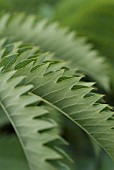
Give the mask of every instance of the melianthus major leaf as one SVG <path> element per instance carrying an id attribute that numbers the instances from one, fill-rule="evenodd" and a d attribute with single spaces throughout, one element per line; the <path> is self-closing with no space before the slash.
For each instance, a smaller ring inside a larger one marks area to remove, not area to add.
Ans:
<path id="1" fill-rule="evenodd" d="M 42 106 L 37 106 L 38 103 L 42 101 L 41 98 L 30 93 L 29 92 L 32 86 L 30 85 L 25 86 L 21 84 L 24 78 L 25 77 L 17 77 L 13 78 L 15 71 L 11 71 L 4 73 L 0 72 L 0 104 L 13 126 L 20 141 L 29 164 L 29 168 L 32 170 L 37 170 L 37 169 L 41 170 L 50 169 L 54 170 L 63 168 L 68 169 L 70 168 L 64 163 L 64 162 L 66 158 L 64 157 L 66 157 L 62 151 L 59 147 L 59 143 L 63 142 L 59 136 L 59 134 L 53 129 L 56 129 L 57 125 L 54 120 L 47 116 L 48 112 L 48 110 Z"/>
<path id="2" fill-rule="evenodd" d="M 68 29 L 60 29 L 57 24 L 48 24 L 48 22 L 44 20 L 42 21 L 37 21 L 36 23 L 36 18 L 33 16 L 27 16 L 19 14 L 14 16 L 10 15 L 6 15 L 0 18 L 0 32 L 4 35 L 12 35 L 16 36 L 16 39 L 21 39 L 25 41 L 26 42 L 30 42 L 39 45 L 42 49 L 46 51 L 50 51 L 55 53 L 57 58 L 58 57 L 64 59 L 69 62 L 74 66 L 72 67 L 77 67 L 81 70 L 83 71 L 92 78 L 99 82 L 99 83 L 105 90 L 109 90 L 109 80 L 107 70 L 107 65 L 102 57 L 98 56 L 97 52 L 95 50 L 91 50 L 92 46 L 89 44 L 85 43 L 85 39 L 83 39 L 75 38 L 75 36 L 74 32 L 68 33 Z"/>
<path id="3" fill-rule="evenodd" d="M 113 64 L 114 66 L 114 52 L 113 47 L 114 41 L 113 37 L 114 35 L 113 30 L 114 24 L 113 20 L 114 16 L 114 10 L 113 12 L 114 6 L 114 1 L 112 0 L 95 0 L 97 1 L 91 0 L 81 0 L 77 1 L 73 0 L 69 1 L 70 0 L 66 0 L 59 3 L 56 9 L 54 20 L 59 21 L 61 25 L 68 26 L 73 30 L 76 30 L 78 34 L 78 38 L 80 36 L 84 36 L 88 37 L 88 40 L 92 42 L 94 44 L 94 48 L 98 49 L 100 53 L 105 59 L 109 66 L 108 73 L 109 71 L 112 88 L 112 93 L 114 90 L 114 80 L 113 76 L 114 70 Z"/>
<path id="4" fill-rule="evenodd" d="M 30 83 L 34 85 L 32 92 L 33 93 L 39 97 L 43 101 L 53 108 L 54 108 L 66 116 L 72 121 L 78 125 L 81 128 L 89 135 L 95 139 L 108 153 L 112 158 L 114 161 L 114 136 L 113 138 L 114 132 L 113 115 L 114 113 L 110 110 L 106 104 L 100 104 L 100 101 L 102 97 L 102 95 L 96 94 L 92 92 L 93 88 L 91 84 L 85 83 L 81 81 L 81 76 L 75 72 L 71 70 L 64 65 L 62 66 L 59 62 L 55 62 L 50 60 L 45 60 L 45 57 L 41 55 L 36 56 L 36 61 L 33 62 L 28 64 L 24 67 L 20 67 L 15 76 L 18 75 L 26 75 L 25 83 L 28 84 Z M 15 69 L 16 67 L 16 61 L 13 65 L 12 63 L 11 69 Z M 18 57 L 23 56 L 23 57 L 20 59 L 25 58 L 24 55 L 26 50 L 25 50 L 22 56 L 22 52 Z M 5 56 L 2 56 L 3 60 Z M 31 58 L 29 55 L 28 61 L 30 57 Z M 20 60 L 20 62 L 23 61 L 23 60 Z M 5 71 L 4 69 L 3 67 L 3 71 Z M 48 59 L 48 54 L 47 57 Z"/>
<path id="5" fill-rule="evenodd" d="M 49 65 L 48 64 L 44 64 L 32 72 L 29 72 L 29 74 L 27 77 L 26 83 L 33 83 L 35 88 L 34 88 L 32 92 L 43 98 L 45 102 L 46 102 L 58 110 L 62 113 L 67 116 L 73 121 L 87 133 L 99 142 L 102 146 L 110 155 L 114 160 L 113 146 L 114 148 L 113 137 L 113 132 L 114 134 L 113 127 L 114 127 L 113 122 L 113 112 L 111 112 L 105 104 L 100 104 L 99 101 L 100 100 L 102 96 L 91 92 L 93 88 L 92 87 L 88 87 L 85 85 L 80 85 L 79 81 L 80 81 L 81 77 L 77 76 L 68 77 L 66 72 L 62 69 L 59 70 L 48 74 L 48 69 Z M 64 75 L 65 72 L 65 77 Z"/>

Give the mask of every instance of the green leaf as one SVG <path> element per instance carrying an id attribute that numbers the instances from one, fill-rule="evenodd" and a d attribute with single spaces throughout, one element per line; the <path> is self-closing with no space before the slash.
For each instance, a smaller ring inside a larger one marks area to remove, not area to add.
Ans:
<path id="1" fill-rule="evenodd" d="M 76 37 L 75 36 L 74 32 L 68 33 L 68 29 L 64 28 L 62 29 L 58 27 L 58 24 L 50 24 L 45 20 L 36 22 L 36 20 L 35 16 L 28 16 L 28 17 L 21 14 L 19 14 L 14 16 L 8 15 L 1 17 L 0 22 L 0 30 L 3 35 L 15 35 L 16 39 L 20 39 L 25 41 L 26 42 L 30 42 L 39 45 L 42 49 L 46 51 L 50 51 L 55 53 L 57 58 L 58 57 L 64 59 L 69 62 L 74 68 L 77 67 L 81 70 L 83 71 L 92 78 L 99 82 L 99 83 L 105 90 L 109 90 L 109 80 L 107 70 L 108 67 L 103 58 L 98 55 L 97 51 L 93 50 L 91 44 L 87 44 L 84 38 L 80 39 Z"/>
<path id="2" fill-rule="evenodd" d="M 113 115 L 114 113 L 110 110 L 106 104 L 100 104 L 99 102 L 102 97 L 102 95 L 96 94 L 92 92 L 93 87 L 89 87 L 85 85 L 84 84 L 80 85 L 80 81 L 81 77 L 77 76 L 76 75 L 71 77 L 67 76 L 67 74 L 64 69 L 61 69 L 57 71 L 49 73 L 48 72 L 49 65 L 45 64 L 43 65 L 38 67 L 36 70 L 29 72 L 26 81 L 26 83 L 30 83 L 34 84 L 34 88 L 32 92 L 41 97 L 46 103 L 60 111 L 63 114 L 73 121 L 88 134 L 96 140 L 108 153 L 112 158 L 114 161 L 114 154 L 113 150 L 114 146 L 114 135 L 113 137 L 114 132 Z"/>
<path id="3" fill-rule="evenodd" d="M 21 67 L 14 76 L 19 75 L 26 75 L 25 83 L 28 84 L 30 83 L 34 85 L 32 92 L 33 93 L 38 96 L 38 98 L 51 107 L 54 108 L 66 116 L 75 123 L 81 128 L 89 135 L 93 138 L 107 151 L 110 156 L 114 159 L 114 154 L 113 150 L 114 146 L 113 137 L 114 132 L 113 127 L 114 129 L 113 118 L 113 113 L 110 109 L 106 104 L 100 104 L 100 101 L 102 97 L 102 95 L 96 94 L 91 91 L 95 88 L 93 88 L 91 83 L 82 82 L 81 80 L 81 76 L 76 71 L 74 75 L 74 70 L 71 70 L 64 65 L 64 67 L 58 62 L 51 61 L 45 60 L 46 55 L 43 59 L 42 57 L 43 55 L 40 56 L 38 55 L 35 62 L 31 65 L 31 64 L 26 65 L 26 67 Z M 11 68 L 15 69 L 16 63 L 15 61 L 14 67 Z M 47 53 L 47 59 L 49 55 Z M 21 53 L 18 57 L 22 55 Z M 23 53 L 26 54 L 25 52 Z"/>
<path id="4" fill-rule="evenodd" d="M 16 133 L 23 148 L 25 154 L 28 161 L 29 167 L 31 170 L 35 170 L 39 169 L 43 170 L 48 169 L 52 170 L 57 169 L 55 170 L 60 169 L 64 167 L 65 169 L 69 169 L 67 165 L 63 162 L 67 159 L 64 153 L 59 147 L 60 147 L 59 143 L 64 143 L 59 134 L 53 129 L 57 129 L 57 125 L 55 121 L 48 116 L 48 110 L 42 106 L 37 106 L 38 103 L 42 101 L 40 97 L 36 96 L 29 92 L 32 87 L 31 85 L 24 86 L 22 83 L 24 77 L 17 77 L 13 78 L 15 71 L 12 71 L 4 73 L 0 72 L 0 104 L 2 108 L 6 114 L 14 128 Z"/>
<path id="5" fill-rule="evenodd" d="M 84 36 L 88 38 L 88 41 L 94 44 L 94 48 L 99 50 L 99 52 L 109 65 L 109 68 L 106 70 L 109 72 L 110 76 L 110 80 L 112 84 L 112 89 L 110 90 L 114 91 L 114 80 L 113 76 L 114 70 L 114 52 L 113 48 L 114 40 L 114 34 L 112 30 L 113 30 L 114 24 L 113 20 L 114 16 L 114 10 L 113 12 L 114 6 L 114 1 L 112 0 L 85 0 L 81 0 L 77 1 L 73 0 L 63 0 L 63 1 L 59 3 L 55 11 L 55 16 L 53 15 L 54 16 L 53 20 L 61 22 L 60 23 L 60 25 L 65 26 L 69 26 L 71 30 L 76 30 L 78 37 Z"/>

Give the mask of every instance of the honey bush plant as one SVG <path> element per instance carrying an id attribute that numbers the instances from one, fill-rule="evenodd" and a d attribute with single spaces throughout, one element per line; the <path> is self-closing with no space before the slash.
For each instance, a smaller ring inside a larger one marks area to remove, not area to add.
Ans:
<path id="1" fill-rule="evenodd" d="M 104 57 L 100 56 L 100 53 L 95 49 L 94 49 L 92 44 L 87 42 L 85 38 L 77 36 L 74 31 L 70 31 L 65 27 L 61 28 L 60 23 L 51 22 L 46 19 L 42 19 L 44 8 L 49 15 L 54 15 L 55 4 L 51 5 L 51 1 L 47 1 L 43 4 L 38 3 L 37 13 L 33 14 L 35 9 L 30 11 L 30 15 L 27 8 L 22 7 L 21 13 L 16 13 L 15 2 L 14 4 L 13 0 L 8 2 L 12 4 L 12 7 L 2 8 L 6 11 L 0 15 L 0 21 L 0 170 L 19 170 L 17 169 L 25 170 L 66 170 L 81 169 L 81 163 L 79 164 L 77 157 L 75 159 L 73 155 L 77 151 L 83 154 L 82 147 L 88 149 L 84 145 L 90 145 L 89 151 L 94 153 L 94 163 L 88 168 L 82 164 L 82 169 L 87 168 L 90 170 L 106 170 L 99 164 L 101 147 L 114 161 L 114 114 L 112 105 L 113 101 L 113 88 L 111 87 L 112 77 L 112 69 L 110 65 Z M 33 9 L 34 3 L 29 5 L 29 9 Z M 74 147 L 78 148 L 75 152 L 72 151 Z M 113 168 L 113 161 L 110 160 L 111 164 L 111 168 Z M 20 7 L 22 2 L 20 0 Z M 48 12 L 52 9 L 51 13 Z M 86 144 L 80 144 L 81 142 Z"/>

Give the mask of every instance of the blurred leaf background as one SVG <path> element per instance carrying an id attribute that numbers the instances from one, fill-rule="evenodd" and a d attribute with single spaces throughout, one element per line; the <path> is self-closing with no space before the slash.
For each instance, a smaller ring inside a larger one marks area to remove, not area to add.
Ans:
<path id="1" fill-rule="evenodd" d="M 41 18 L 49 18 L 50 22 L 57 21 L 62 26 L 67 26 L 71 30 L 75 30 L 79 37 L 83 36 L 87 37 L 88 42 L 93 42 L 93 48 L 98 49 L 100 54 L 105 57 L 107 62 L 109 63 L 112 70 L 111 76 L 113 81 L 114 63 L 114 24 L 113 20 L 114 16 L 114 0 L 34 0 L 30 1 L 26 0 L 0 0 L 0 9 L 1 13 L 8 12 L 14 13 L 17 12 L 24 12 L 28 14 L 34 14 Z M 71 154 L 75 164 L 74 169 L 77 170 L 114 170 L 114 164 L 107 154 L 82 131 L 81 129 L 77 128 L 66 119 L 68 118 L 64 118 L 64 122 L 62 122 L 63 130 L 62 135 L 70 144 L 68 151 Z M 6 170 L 13 166 L 17 170 L 17 164 L 21 166 L 21 170 L 26 170 L 27 168 L 26 160 L 25 160 L 23 152 L 19 143 L 11 127 L 8 123 L 7 124 L 8 129 L 2 127 L 2 123 L 0 123 L 1 126 L 0 131 L 0 169 Z M 0 120 L 0 122 L 7 122 L 7 119 L 2 117 Z M 7 144 L 9 149 L 3 152 Z M 6 162 L 3 162 L 2 157 L 6 158 Z M 13 159 L 15 157 L 16 161 L 15 163 Z M 12 147 L 11 149 L 12 144 L 14 147 L 12 151 Z"/>

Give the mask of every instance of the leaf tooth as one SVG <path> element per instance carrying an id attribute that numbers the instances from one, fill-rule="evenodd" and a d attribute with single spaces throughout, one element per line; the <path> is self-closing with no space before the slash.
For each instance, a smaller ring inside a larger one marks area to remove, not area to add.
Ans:
<path id="1" fill-rule="evenodd" d="M 27 77 L 26 80 L 27 84 L 32 82 L 40 76 L 41 78 L 43 76 L 49 65 L 49 63 L 45 64 L 37 68 L 36 70 L 32 71 L 28 79 Z"/>
<path id="2" fill-rule="evenodd" d="M 14 75 L 16 71 L 14 70 L 12 71 L 11 71 L 7 73 L 2 74 L 0 71 L 0 83 L 1 85 L 6 82 Z"/>
<path id="3" fill-rule="evenodd" d="M 68 103 L 72 103 L 73 100 L 76 105 L 76 102 L 81 102 L 79 101 L 83 99 L 84 95 L 88 94 L 88 92 L 90 92 L 91 89 L 89 89 L 87 90 L 89 91 L 83 89 L 79 89 L 77 90 L 66 90 L 66 93 L 64 95 L 63 94 L 61 98 L 53 102 L 53 104 L 58 106 L 61 107 L 64 105 L 65 107 L 67 104 Z M 80 96 L 80 99 L 79 98 Z"/>
<path id="4" fill-rule="evenodd" d="M 0 23 L 0 27 L 1 33 L 4 29 L 4 26 L 5 28 L 7 24 L 11 16 L 11 15 L 7 13 L 8 14 L 4 14 L 6 15 L 2 16 Z"/>
<path id="5" fill-rule="evenodd" d="M 1 97 L 1 101 L 9 99 L 7 98 L 15 95 L 15 97 L 18 97 L 23 94 L 27 92 L 34 87 L 32 86 L 34 85 L 29 85 L 25 87 L 25 86 L 20 87 L 20 86 L 18 88 L 17 87 L 15 91 L 15 86 L 18 85 L 19 85 L 20 82 L 24 79 L 22 78 L 24 77 L 20 77 L 20 79 L 21 81 L 19 82 L 17 80 L 17 84 L 13 84 L 12 83 L 11 81 L 11 85 L 9 82 L 9 86 L 5 87 L 4 87 L 2 92 L 0 92 Z M 10 87 L 10 91 L 7 92 L 7 94 L 6 94 L 6 90 L 8 90 L 9 88 Z M 11 96 L 11 91 L 13 93 Z"/>
<path id="6" fill-rule="evenodd" d="M 35 81 L 32 80 L 31 83 L 33 83 L 35 87 L 33 90 L 33 91 L 37 91 L 38 89 L 42 89 L 43 86 L 47 86 L 48 88 L 47 84 L 48 86 L 48 83 L 52 82 L 56 82 L 60 77 L 63 73 L 64 71 L 64 70 L 58 70 L 60 71 L 56 71 L 54 72 L 49 74 L 42 77 L 40 75 L 38 76 L 36 72 L 36 78 L 35 76 L 36 79 L 35 80 L 39 79 L 39 83 L 40 81 L 39 85 L 35 86 Z"/>
<path id="7" fill-rule="evenodd" d="M 34 16 L 36 15 L 30 15 L 23 18 L 25 19 L 24 22 L 22 24 L 22 28 L 27 30 L 29 33 L 30 28 L 32 28 L 34 26 L 36 17 Z"/>

